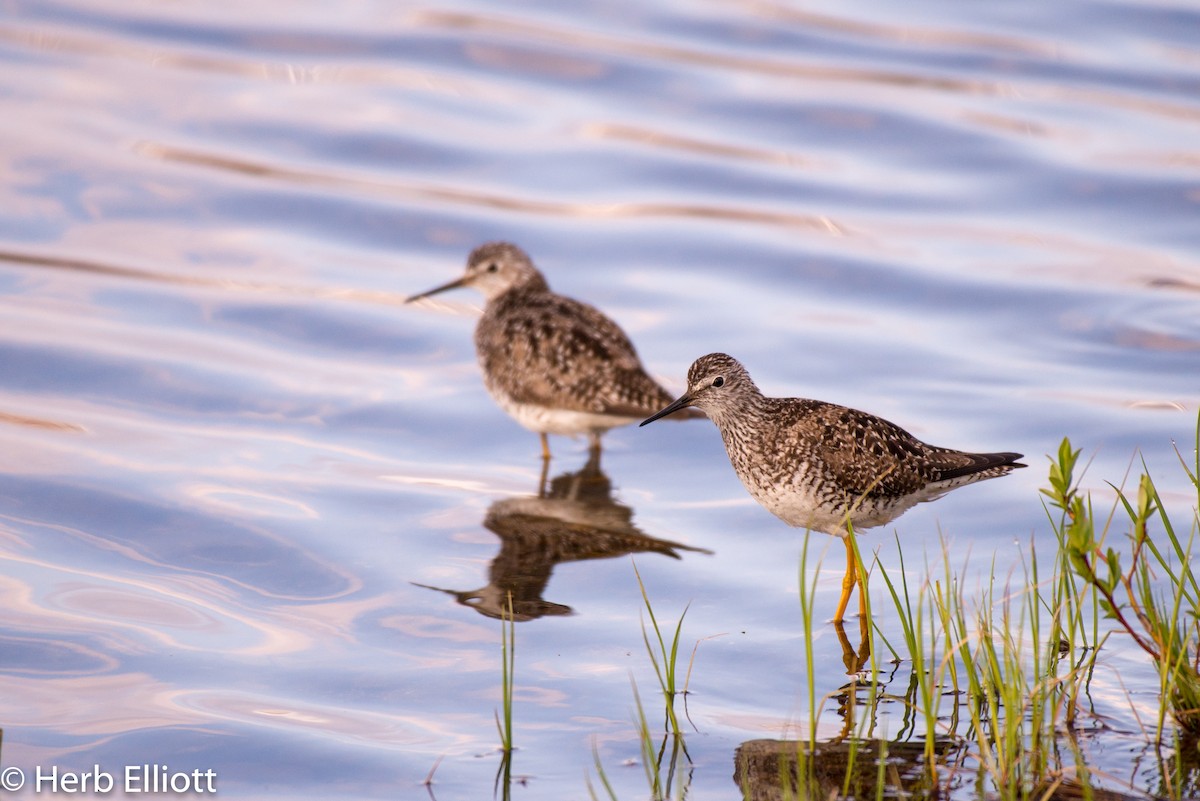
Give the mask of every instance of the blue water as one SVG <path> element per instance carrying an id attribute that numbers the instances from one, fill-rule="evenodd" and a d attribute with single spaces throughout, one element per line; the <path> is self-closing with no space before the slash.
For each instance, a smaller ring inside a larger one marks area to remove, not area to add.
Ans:
<path id="1" fill-rule="evenodd" d="M 1194 460 L 1200 354 L 1200 9 L 1192 3 L 605 3 L 292 4 L 10 1 L 0 12 L 0 561 L 2 766 L 83 771 L 155 763 L 181 771 L 213 769 L 223 798 L 416 798 L 431 770 L 438 800 L 488 798 L 496 772 L 501 630 L 480 599 L 525 548 L 556 551 L 553 569 L 525 580 L 542 616 L 518 624 L 513 798 L 585 798 L 596 752 L 623 798 L 645 797 L 630 679 L 652 710 L 655 679 L 642 637 L 644 609 L 634 564 L 665 626 L 687 610 L 682 638 L 690 673 L 689 799 L 736 797 L 733 754 L 742 741 L 793 736 L 809 722 L 798 594 L 802 537 L 752 503 L 732 473 L 714 427 L 704 421 L 615 430 L 606 438 L 602 472 L 612 485 L 589 509 L 635 541 L 595 559 L 599 534 L 506 541 L 511 509 L 539 486 L 538 441 L 495 408 L 482 387 L 470 337 L 479 298 L 465 291 L 416 307 L 402 299 L 458 276 L 471 247 L 497 237 L 521 243 L 560 291 L 599 306 L 624 326 L 651 372 L 677 392 L 693 359 L 716 349 L 739 357 L 767 393 L 820 398 L 880 413 L 936 445 L 1025 452 L 1029 468 L 926 504 L 861 539 L 866 554 L 897 567 L 899 538 L 914 583 L 948 551 L 969 593 L 1053 543 L 1037 490 L 1062 436 L 1083 448 L 1098 509 L 1142 458 L 1185 530 L 1196 506 L 1173 449 Z M 846 681 L 830 618 L 844 558 L 839 543 L 813 535 L 805 581 L 817 578 L 818 695 Z M 1152 711 L 1157 683 L 1147 667 L 1115 642 L 1094 688 L 1104 712 L 1134 728 L 1124 691 Z M 1151 782 L 1122 739 L 1095 746 L 1127 783 Z M 555 438 L 551 478 L 583 468 L 586 442 Z M 841 721 L 828 705 L 818 724 L 832 738 Z M 896 736 L 901 724 L 885 714 L 878 736 Z M 570 517 L 579 508 L 552 504 L 539 513 Z"/>

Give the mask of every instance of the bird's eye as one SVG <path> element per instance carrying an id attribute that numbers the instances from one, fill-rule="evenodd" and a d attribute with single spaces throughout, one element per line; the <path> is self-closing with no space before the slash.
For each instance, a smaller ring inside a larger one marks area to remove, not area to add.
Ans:
<path id="1" fill-rule="evenodd" d="M 494 262 L 488 264 L 487 268 L 487 272 L 492 273 L 496 273 L 498 270 L 498 264 Z"/>
<path id="2" fill-rule="evenodd" d="M 711 385 L 714 387 L 719 388 L 723 386 L 725 382 L 724 376 L 719 376 L 714 378 Z"/>

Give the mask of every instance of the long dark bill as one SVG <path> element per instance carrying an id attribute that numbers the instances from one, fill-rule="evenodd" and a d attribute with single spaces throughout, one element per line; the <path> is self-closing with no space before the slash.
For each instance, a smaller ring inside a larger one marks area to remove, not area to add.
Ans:
<path id="1" fill-rule="evenodd" d="M 691 405 L 692 400 L 690 396 L 685 394 L 663 409 L 641 422 L 638 427 L 644 426 L 654 421 L 687 407 Z"/>
<path id="2" fill-rule="evenodd" d="M 419 294 L 413 295 L 405 299 L 404 303 L 410 303 L 420 299 L 424 298 L 449 290 L 463 286 L 466 282 L 466 278 L 464 277 Z"/>

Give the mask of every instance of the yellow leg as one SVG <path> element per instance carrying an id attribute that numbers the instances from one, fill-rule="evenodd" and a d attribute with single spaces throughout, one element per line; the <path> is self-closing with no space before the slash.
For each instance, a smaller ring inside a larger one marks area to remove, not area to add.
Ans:
<path id="1" fill-rule="evenodd" d="M 844 618 L 844 613 L 848 604 L 851 593 L 858 582 L 853 542 L 847 534 L 845 541 L 847 552 L 846 570 L 842 585 L 842 591 L 833 621 L 839 624 Z M 860 610 L 864 603 L 860 588 Z"/>
<path id="2" fill-rule="evenodd" d="M 542 450 L 542 456 L 543 460 L 548 461 L 551 459 L 551 454 L 548 445 L 548 436 L 544 433 L 540 433 L 540 438 Z"/>

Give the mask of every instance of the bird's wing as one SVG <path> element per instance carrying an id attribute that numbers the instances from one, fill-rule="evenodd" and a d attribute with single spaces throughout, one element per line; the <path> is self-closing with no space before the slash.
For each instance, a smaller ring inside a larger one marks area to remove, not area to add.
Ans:
<path id="1" fill-rule="evenodd" d="M 857 496 L 899 497 L 917 491 L 935 478 L 923 467 L 927 446 L 900 427 L 886 420 L 858 410 L 818 401 L 807 401 L 801 407 L 805 417 L 799 424 L 804 427 L 805 435 L 817 439 L 826 458 L 827 466 L 840 486 Z"/>
<path id="2" fill-rule="evenodd" d="M 518 402 L 553 406 L 564 409 L 634 417 L 650 413 L 671 402 L 671 397 L 643 369 L 631 341 L 615 322 L 592 306 L 551 293 L 523 297 L 520 308 L 503 308 L 503 299 L 481 319 L 476 334 L 478 354 L 489 381 Z"/>
<path id="3" fill-rule="evenodd" d="M 929 445 L 887 420 L 854 409 L 813 401 L 810 412 L 812 423 L 825 443 L 831 468 L 841 485 L 860 495 L 898 497 L 928 489 L 940 490 L 1004 474 L 1022 455 L 1014 453 L 973 453 Z"/>

